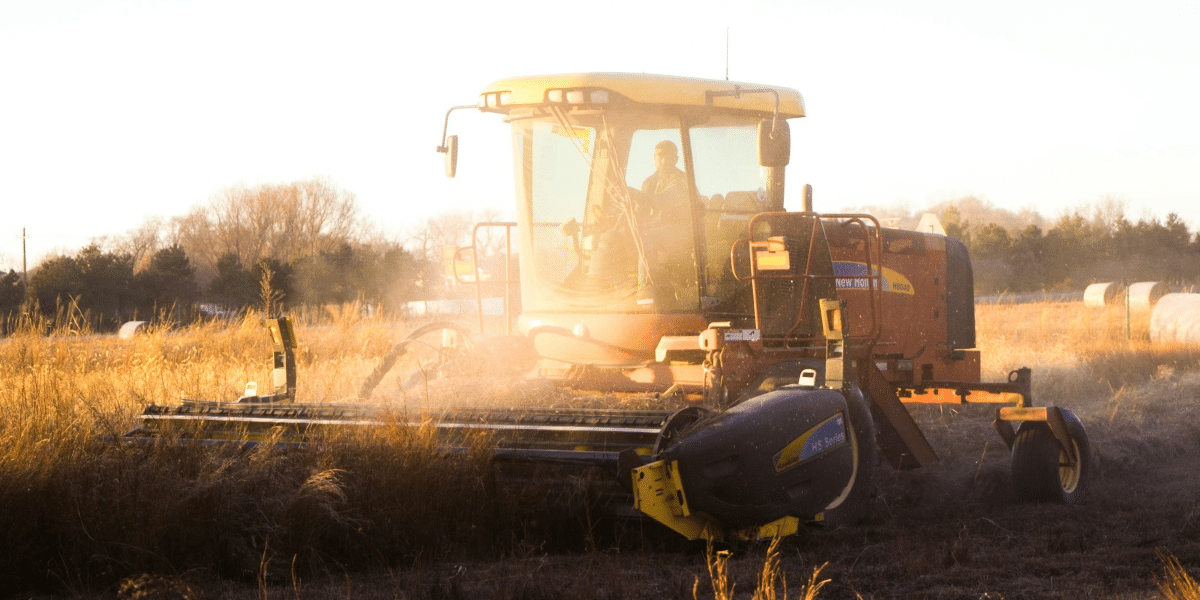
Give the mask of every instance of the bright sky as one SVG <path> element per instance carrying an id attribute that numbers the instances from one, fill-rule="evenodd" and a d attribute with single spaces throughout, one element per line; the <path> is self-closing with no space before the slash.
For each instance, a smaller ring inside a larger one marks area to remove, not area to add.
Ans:
<path id="1" fill-rule="evenodd" d="M 458 179 L 445 179 L 437 146 L 448 106 L 475 103 L 477 93 L 492 80 L 514 75 L 583 71 L 628 71 L 725 78 L 728 27 L 730 79 L 797 88 L 805 97 L 810 116 L 794 124 L 789 204 L 804 181 L 814 184 L 817 210 L 903 203 L 915 208 L 970 194 L 1013 208 L 1031 207 L 1049 218 L 1107 196 L 1124 198 L 1128 217 L 1181 215 L 1195 231 L 1200 223 L 1200 10 L 1195 2 L 991 2 L 684 1 L 402 3 L 393 1 L 61 0 L 0 3 L 0 267 L 21 269 L 21 227 L 27 228 L 30 266 L 54 250 L 73 253 L 92 237 L 122 234 L 152 215 L 178 216 L 231 184 L 283 183 L 319 175 L 356 194 L 363 212 L 386 231 L 398 232 L 445 209 L 494 207 L 511 214 L 512 180 L 507 127 L 494 115 L 455 113 L 450 125 L 462 142 Z"/>

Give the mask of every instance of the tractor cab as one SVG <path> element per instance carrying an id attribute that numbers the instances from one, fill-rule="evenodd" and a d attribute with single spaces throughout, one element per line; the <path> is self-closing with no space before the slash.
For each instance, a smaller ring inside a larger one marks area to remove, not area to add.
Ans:
<path id="1" fill-rule="evenodd" d="M 639 366 L 654 361 L 655 350 L 665 336 L 696 336 L 714 321 L 752 327 L 755 312 L 749 279 L 737 273 L 739 261 L 749 270 L 750 241 L 779 237 L 769 220 L 760 220 L 756 232 L 748 230 L 754 215 L 783 211 L 784 169 L 789 159 L 790 137 L 787 119 L 804 116 L 803 99 L 794 89 L 642 74 L 582 74 L 508 79 L 493 83 L 481 93 L 478 109 L 502 114 L 512 127 L 518 218 L 522 313 L 517 324 L 523 334 L 533 336 L 539 356 L 602 366 Z M 833 275 L 824 239 L 811 246 L 823 249 L 815 270 Z M 817 296 L 835 297 L 831 278 L 810 303 L 815 311 Z M 790 259 L 811 269 L 803 247 Z M 810 238 L 820 228 L 792 224 Z M 452 154 L 457 144 L 453 139 L 442 147 Z"/>

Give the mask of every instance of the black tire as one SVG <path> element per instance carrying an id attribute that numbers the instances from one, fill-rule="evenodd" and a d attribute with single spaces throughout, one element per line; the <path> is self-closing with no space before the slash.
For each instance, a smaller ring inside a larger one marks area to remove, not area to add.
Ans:
<path id="1" fill-rule="evenodd" d="M 857 387 L 853 387 L 845 394 L 850 420 L 850 441 L 854 448 L 855 466 L 851 479 L 840 495 L 823 511 L 823 524 L 830 528 L 859 524 L 866 518 L 875 492 L 875 469 L 877 458 L 876 428 L 865 397 Z"/>
<path id="2" fill-rule="evenodd" d="M 1079 459 L 1075 467 L 1070 466 L 1068 458 L 1047 424 L 1043 422 L 1023 422 L 1017 431 L 1012 450 L 1012 475 L 1013 487 L 1017 500 L 1024 502 L 1049 502 L 1076 504 L 1084 500 L 1095 474 L 1094 459 L 1087 434 L 1081 421 L 1069 410 L 1061 409 L 1067 430 Z"/>

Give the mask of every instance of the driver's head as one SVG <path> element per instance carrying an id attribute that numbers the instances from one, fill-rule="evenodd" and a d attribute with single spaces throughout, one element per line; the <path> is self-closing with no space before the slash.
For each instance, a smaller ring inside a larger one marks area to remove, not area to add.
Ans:
<path id="1" fill-rule="evenodd" d="M 667 167 L 674 167 L 678 161 L 678 153 L 677 146 L 672 142 L 668 140 L 664 140 L 655 145 L 654 157 L 656 169 L 660 171 Z"/>

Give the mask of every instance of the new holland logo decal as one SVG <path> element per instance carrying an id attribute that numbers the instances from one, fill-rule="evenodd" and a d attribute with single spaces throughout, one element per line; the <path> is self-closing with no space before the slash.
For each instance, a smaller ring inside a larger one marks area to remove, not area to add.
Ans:
<path id="1" fill-rule="evenodd" d="M 838 290 L 858 289 L 867 290 L 870 284 L 868 277 L 866 264 L 860 262 L 834 261 L 833 268 L 836 279 L 836 286 Z M 905 276 L 889 268 L 883 267 L 882 272 L 881 291 L 910 295 L 914 295 L 914 290 L 912 284 Z M 879 266 L 872 266 L 872 275 L 879 274 Z"/>
<path id="2" fill-rule="evenodd" d="M 845 421 L 844 414 L 839 412 L 806 432 L 794 440 L 773 456 L 773 464 L 776 472 L 781 472 L 819 454 L 842 444 L 846 441 Z"/>

